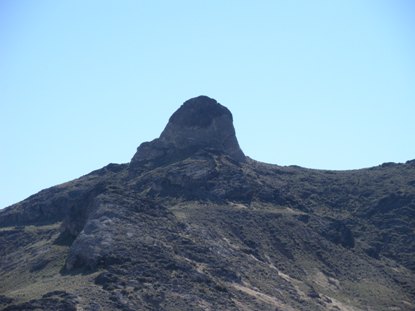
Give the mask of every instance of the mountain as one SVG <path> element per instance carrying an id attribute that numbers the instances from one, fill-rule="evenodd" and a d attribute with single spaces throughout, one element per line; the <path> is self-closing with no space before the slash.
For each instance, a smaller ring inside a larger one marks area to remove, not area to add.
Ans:
<path id="1" fill-rule="evenodd" d="M 415 159 L 404 164 L 387 163 L 372 168 L 347 171 L 314 170 L 295 166 L 281 166 L 262 163 L 245 156 L 237 141 L 231 112 L 211 98 L 201 96 L 187 101 L 172 115 L 160 138 L 141 144 L 129 164 L 111 164 L 72 181 L 46 189 L 18 203 L 0 211 L 0 308 L 7 310 L 318 310 L 415 310 Z"/>

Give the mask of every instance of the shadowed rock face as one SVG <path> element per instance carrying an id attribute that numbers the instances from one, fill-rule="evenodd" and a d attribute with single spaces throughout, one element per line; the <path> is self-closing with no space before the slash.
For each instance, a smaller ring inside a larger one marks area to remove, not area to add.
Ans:
<path id="1" fill-rule="evenodd" d="M 233 125 L 233 120 L 231 112 L 226 108 L 207 96 L 200 96 L 187 101 L 170 117 L 169 122 L 159 138 L 152 141 L 141 144 L 138 149 L 131 162 L 131 167 L 144 166 L 151 166 L 174 162 L 185 158 L 202 150 L 206 150 L 215 151 L 226 155 L 239 162 L 245 161 L 245 156 L 239 146 Z"/>

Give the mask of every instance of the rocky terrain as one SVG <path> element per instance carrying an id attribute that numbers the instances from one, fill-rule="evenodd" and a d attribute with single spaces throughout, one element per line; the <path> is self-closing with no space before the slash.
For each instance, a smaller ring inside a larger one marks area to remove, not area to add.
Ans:
<path id="1" fill-rule="evenodd" d="M 0 310 L 293 310 L 415 310 L 415 160 L 403 164 L 387 163 L 372 168 L 348 171 L 313 170 L 295 166 L 285 167 L 258 162 L 245 156 L 238 144 L 230 111 L 212 99 L 201 95 L 184 103 L 171 117 L 166 127 L 158 139 L 141 144 L 129 164 L 110 164 L 77 179 L 42 191 L 21 202 L 0 211 Z"/>

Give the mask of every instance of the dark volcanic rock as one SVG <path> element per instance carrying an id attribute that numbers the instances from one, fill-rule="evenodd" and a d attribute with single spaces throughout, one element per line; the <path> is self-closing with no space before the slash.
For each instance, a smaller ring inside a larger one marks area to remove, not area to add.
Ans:
<path id="1" fill-rule="evenodd" d="M 44 190 L 15 205 L 0 211 L 0 309 L 13 310 L 223 310 L 380 310 L 415 311 L 415 241 L 413 233 L 415 226 L 415 161 L 404 164 L 386 164 L 372 168 L 352 171 L 328 171 L 307 169 L 296 166 L 284 167 L 262 163 L 245 157 L 238 144 L 230 111 L 209 97 L 200 96 L 184 103 L 172 116 L 159 138 L 140 145 L 130 164 L 111 164 L 73 181 Z"/>
<path id="2" fill-rule="evenodd" d="M 0 307 L 10 304 L 13 302 L 13 299 L 3 295 L 0 295 Z"/>
<path id="3" fill-rule="evenodd" d="M 353 235 L 351 231 L 344 223 L 339 220 L 336 220 L 329 223 L 329 224 L 322 227 L 323 228 L 322 235 L 334 243 L 342 245 L 344 247 L 349 248 L 353 248 L 355 245 L 355 243 Z"/>
<path id="4" fill-rule="evenodd" d="M 239 146 L 233 125 L 233 120 L 231 112 L 225 107 L 216 102 L 217 101 L 205 96 L 200 96 L 187 101 L 171 116 L 168 124 L 158 139 L 141 144 L 138 149 L 131 162 L 131 167 L 136 167 L 142 165 L 153 166 L 172 162 L 183 159 L 203 149 L 219 151 L 238 161 L 245 161 L 245 156 Z"/>
<path id="5" fill-rule="evenodd" d="M 76 311 L 77 297 L 73 295 L 63 291 L 55 291 L 43 295 L 41 299 L 32 300 L 23 304 L 11 305 L 5 308 L 4 311 L 12 311 L 41 310 L 45 310 L 68 311 Z"/>

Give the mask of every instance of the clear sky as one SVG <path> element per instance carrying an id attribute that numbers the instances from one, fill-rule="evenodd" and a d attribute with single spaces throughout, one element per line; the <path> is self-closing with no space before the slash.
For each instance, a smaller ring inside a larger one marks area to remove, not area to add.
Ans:
<path id="1" fill-rule="evenodd" d="M 164 1 L 0 0 L 0 208 L 19 201 L 40 190 L 78 177 L 112 162 L 124 163 L 129 161 L 140 143 L 158 137 L 173 112 L 187 99 L 201 94 L 213 97 L 232 111 L 238 139 L 246 155 L 261 161 L 283 165 L 295 165 L 325 169 L 350 169 L 374 166 L 384 162 L 404 162 L 415 157 L 415 0 L 280 1 L 212 0 Z"/>

